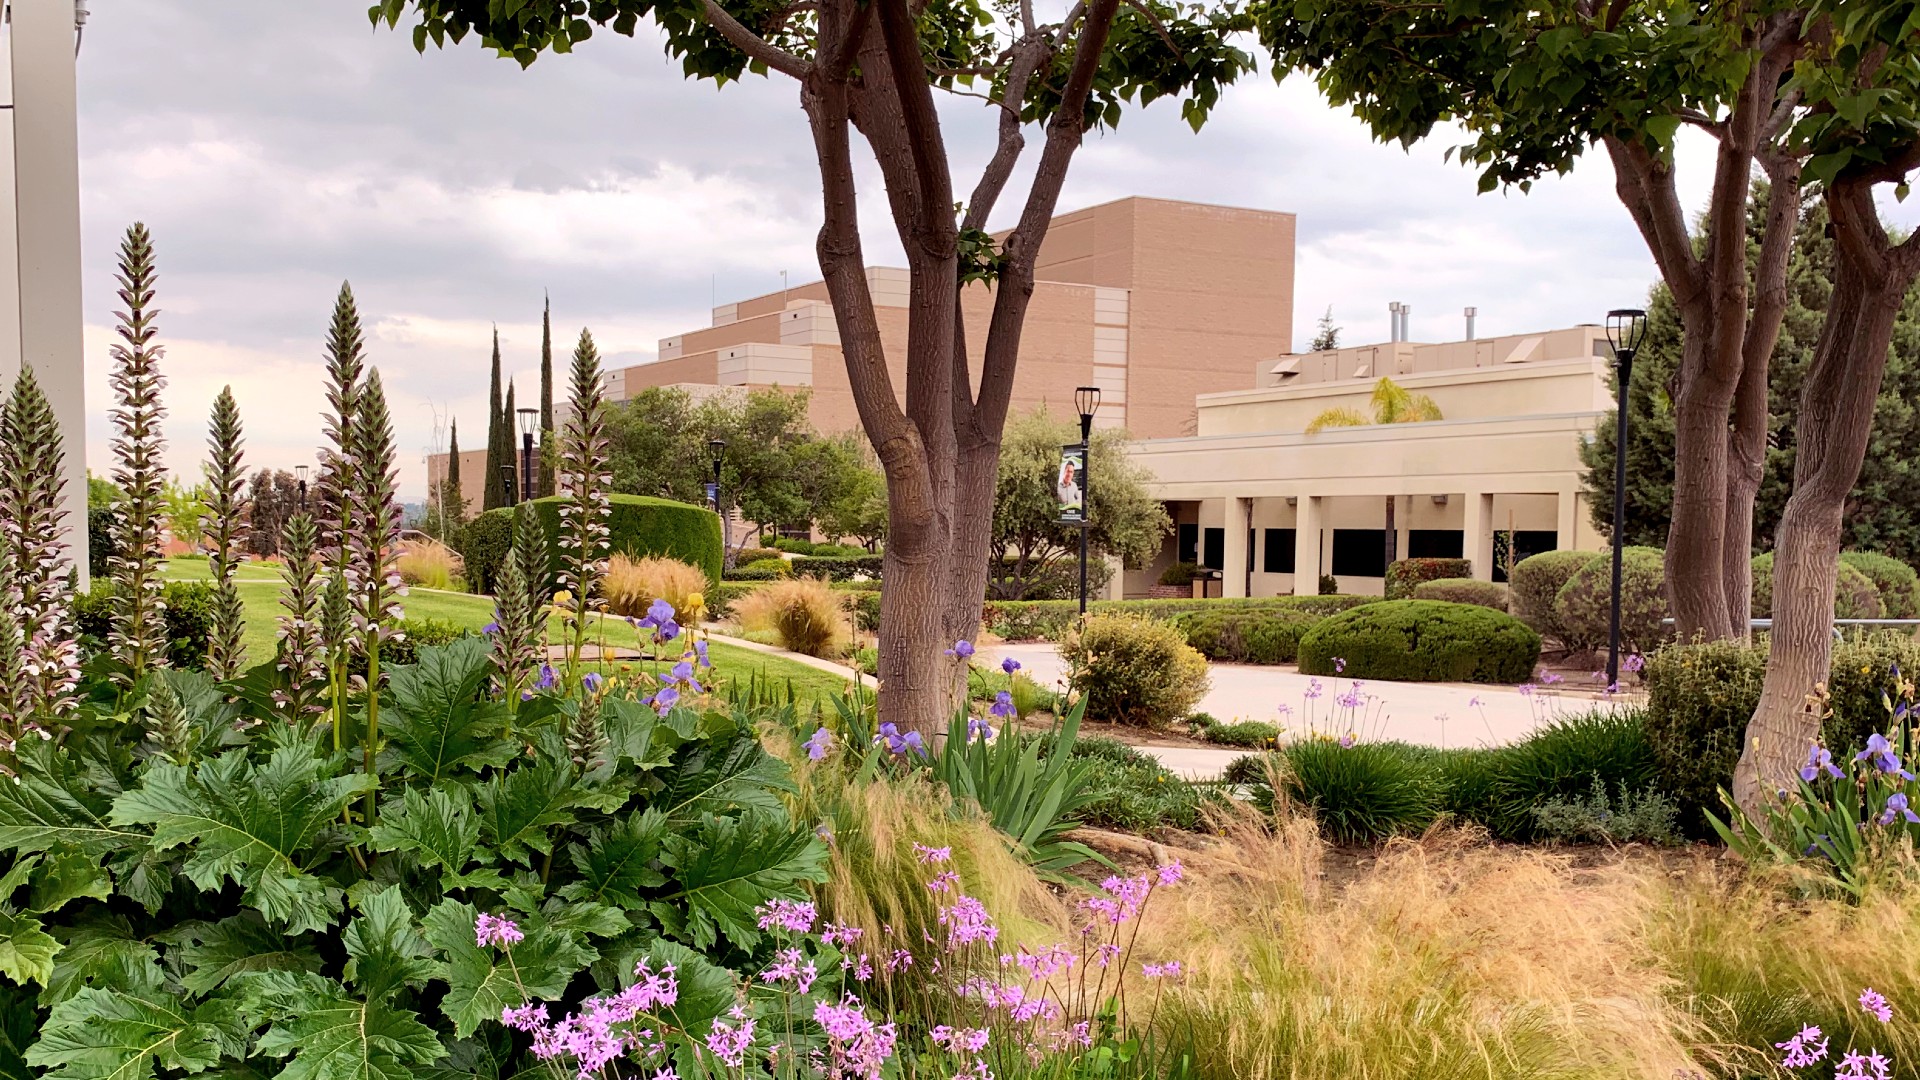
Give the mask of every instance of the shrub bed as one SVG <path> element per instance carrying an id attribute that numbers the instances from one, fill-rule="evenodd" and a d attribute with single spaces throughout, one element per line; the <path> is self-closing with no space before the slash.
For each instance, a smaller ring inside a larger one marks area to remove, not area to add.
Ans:
<path id="1" fill-rule="evenodd" d="M 1277 779 L 1289 800 L 1311 812 L 1329 838 L 1346 843 L 1373 843 L 1391 836 L 1417 833 L 1429 827 L 1441 810 L 1441 787 L 1433 751 L 1398 743 L 1358 743 L 1348 747 L 1330 739 L 1316 738 L 1293 743 L 1285 749 Z"/>
<path id="2" fill-rule="evenodd" d="M 1560 640 L 1570 649 L 1589 650 L 1605 646 L 1609 641 L 1612 595 L 1610 555 L 1593 559 L 1570 576 L 1554 599 L 1554 620 Z M 1661 623 L 1667 614 L 1664 573 L 1664 554 L 1660 549 L 1629 546 L 1622 551 L 1621 632 L 1623 643 L 1633 651 L 1650 652 L 1664 635 Z"/>
<path id="3" fill-rule="evenodd" d="M 1191 831 L 1203 824 L 1203 806 L 1221 797 L 1188 782 L 1159 763 L 1156 758 L 1115 739 L 1082 737 L 1075 741 L 1070 755 L 1091 765 L 1084 780 L 1088 802 L 1075 813 L 1087 825 L 1144 832 L 1161 826 Z M 1042 736 L 1043 754 L 1051 750 L 1050 736 Z"/>
<path id="4" fill-rule="evenodd" d="M 815 555 L 798 556 L 791 561 L 792 569 L 796 576 L 816 577 L 836 581 L 849 580 L 859 576 L 875 579 L 880 579 L 883 556 L 862 553 L 856 556 L 835 555 L 831 556 Z"/>
<path id="5" fill-rule="evenodd" d="M 1509 611 L 1538 633 L 1564 642 L 1565 634 L 1555 617 L 1554 604 L 1560 591 L 1571 577 L 1601 556 L 1596 552 L 1562 550 L 1541 553 L 1526 558 L 1515 565 L 1510 576 Z"/>
<path id="6" fill-rule="evenodd" d="M 208 582 L 167 582 L 162 590 L 163 619 L 168 639 L 167 662 L 176 667 L 197 669 L 203 666 L 214 623 L 214 590 Z M 74 595 L 73 609 L 78 632 L 103 648 L 113 622 L 112 601 L 116 587 L 109 579 L 94 582 L 89 593 Z"/>
<path id="7" fill-rule="evenodd" d="M 1472 578 L 1471 561 L 1463 558 L 1409 558 L 1394 561 L 1387 568 L 1384 586 L 1385 598 L 1390 600 L 1414 598 L 1416 587 L 1423 583 L 1436 580 Z"/>
<path id="8" fill-rule="evenodd" d="M 767 547 L 742 547 L 735 552 L 733 558 L 735 565 L 742 565 L 767 559 L 778 559 L 782 557 L 782 553 L 778 549 Z"/>
<path id="9" fill-rule="evenodd" d="M 1292 663 L 1297 658 L 1300 636 L 1326 616 L 1295 610 L 1242 610 L 1235 611 L 1204 611 L 1183 613 L 1172 618 L 1171 623 L 1184 634 L 1189 644 L 1210 660 L 1266 665 Z"/>
<path id="10" fill-rule="evenodd" d="M 1468 578 L 1443 578 L 1421 583 L 1414 588 L 1412 598 L 1475 605 L 1505 612 L 1509 607 L 1507 589 L 1500 584 Z"/>
<path id="11" fill-rule="evenodd" d="M 610 551 L 636 557 L 655 556 L 672 558 L 701 568 L 710 583 L 721 579 L 723 549 L 719 517 L 705 508 L 660 498 L 619 494 L 610 496 Z M 561 563 L 566 539 L 561 532 L 559 510 L 569 500 L 556 496 L 535 500 L 534 504 L 549 545 L 550 563 L 557 575 Z M 475 521 L 498 519 L 501 535 L 510 541 L 512 508 L 500 508 L 482 513 Z M 499 542 L 492 568 L 496 569 L 504 556 L 507 543 Z M 491 585 L 491 570 L 485 577 Z"/>
<path id="12" fill-rule="evenodd" d="M 1879 590 L 1870 576 L 1845 560 L 1844 555 L 1837 567 L 1834 609 L 1834 618 L 1872 619 L 1886 617 L 1886 611 Z M 1757 618 L 1771 618 L 1772 612 L 1774 553 L 1770 552 L 1755 557 L 1752 562 L 1752 615 Z"/>
<path id="13" fill-rule="evenodd" d="M 789 561 L 779 558 L 771 558 L 736 566 L 731 570 L 725 572 L 725 580 L 740 582 L 761 582 L 790 579 L 793 575 Z"/>
<path id="14" fill-rule="evenodd" d="M 1173 626 L 1132 615 L 1093 614 L 1061 644 L 1061 655 L 1068 665 L 1070 689 L 1086 695 L 1088 719 L 1158 729 L 1186 715 L 1205 694 L 1210 685 L 1205 660 Z"/>
<path id="15" fill-rule="evenodd" d="M 1340 673 L 1352 678 L 1403 681 L 1437 681 L 1519 683 L 1531 677 L 1539 658 L 1540 637 L 1510 615 L 1480 607 L 1423 600 L 1396 600 L 1371 604 L 1330 617 L 1308 630 L 1299 643 L 1299 664 L 1302 674 L 1336 675 L 1335 657 L 1345 661 Z"/>
<path id="16" fill-rule="evenodd" d="M 1884 608 L 1885 617 L 1904 619 L 1920 618 L 1920 575 L 1910 566 L 1891 557 L 1877 553 L 1848 551 L 1838 556 L 1841 563 L 1861 572 L 1874 583 Z"/>
<path id="17" fill-rule="evenodd" d="M 1220 612 L 1244 610 L 1294 611 L 1325 615 L 1380 601 L 1378 597 L 1326 595 L 1215 599 L 1174 598 L 1089 602 L 1089 614 L 1133 614 L 1163 620 L 1191 612 Z M 1078 618 L 1077 601 L 987 601 L 983 617 L 987 628 L 1004 639 L 1021 641 L 1057 639 L 1069 630 Z"/>

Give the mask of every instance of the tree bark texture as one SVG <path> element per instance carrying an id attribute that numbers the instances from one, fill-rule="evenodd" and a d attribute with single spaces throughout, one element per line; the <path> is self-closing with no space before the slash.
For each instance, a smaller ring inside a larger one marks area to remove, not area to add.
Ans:
<path id="1" fill-rule="evenodd" d="M 1749 815 L 1758 811 L 1772 792 L 1790 788 L 1795 771 L 1820 733 L 1820 708 L 1814 694 L 1829 676 L 1839 541 L 1847 496 L 1859 478 L 1898 311 L 1920 268 L 1920 252 L 1911 241 L 1893 246 L 1879 223 L 1869 180 L 1841 177 L 1827 193 L 1836 236 L 1833 288 L 1821 335 L 1803 389 L 1797 418 L 1794 488 L 1783 513 L 1776 537 L 1772 628 L 1766 677 L 1734 778 L 1733 798 Z"/>

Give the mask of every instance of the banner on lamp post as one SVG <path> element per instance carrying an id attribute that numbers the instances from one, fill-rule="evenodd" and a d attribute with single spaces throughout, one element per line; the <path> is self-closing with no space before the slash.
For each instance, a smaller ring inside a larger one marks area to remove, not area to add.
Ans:
<path id="1" fill-rule="evenodd" d="M 1063 446 L 1056 478 L 1056 494 L 1059 510 L 1059 522 L 1068 525 L 1085 526 L 1087 522 L 1086 477 L 1087 447 L 1082 443 Z"/>

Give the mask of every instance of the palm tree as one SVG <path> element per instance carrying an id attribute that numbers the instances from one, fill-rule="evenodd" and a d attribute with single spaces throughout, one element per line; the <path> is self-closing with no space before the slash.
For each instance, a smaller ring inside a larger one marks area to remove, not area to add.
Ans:
<path id="1" fill-rule="evenodd" d="M 1326 410 L 1314 418 L 1305 430 L 1307 434 L 1315 434 L 1326 428 L 1366 426 L 1385 424 L 1429 422 L 1444 419 L 1436 403 L 1427 395 L 1409 391 L 1383 376 L 1375 385 L 1370 400 L 1371 416 L 1353 408 L 1339 407 Z M 1385 502 L 1385 565 L 1389 566 L 1395 561 L 1397 553 L 1396 530 L 1396 496 L 1387 496 Z"/>

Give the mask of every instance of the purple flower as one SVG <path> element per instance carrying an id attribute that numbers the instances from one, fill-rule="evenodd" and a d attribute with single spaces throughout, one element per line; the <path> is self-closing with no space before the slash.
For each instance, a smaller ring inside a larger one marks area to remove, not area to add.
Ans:
<path id="1" fill-rule="evenodd" d="M 707 1049 L 727 1067 L 735 1069 L 742 1068 L 745 1058 L 753 1043 L 755 1021 L 750 1018 L 741 1019 L 737 1028 L 726 1024 L 716 1018 L 706 1041 Z"/>
<path id="2" fill-rule="evenodd" d="M 685 686 L 695 693 L 703 692 L 705 688 L 694 678 L 694 669 L 691 663 L 683 660 L 675 664 L 668 674 L 669 681 Z"/>
<path id="3" fill-rule="evenodd" d="M 647 614 L 638 622 L 638 626 L 644 628 L 656 628 L 673 621 L 675 614 L 675 610 L 671 604 L 663 599 L 656 598 L 649 606 Z"/>
<path id="4" fill-rule="evenodd" d="M 501 1024 L 512 1029 L 531 1033 L 546 1027 L 549 1021 L 546 1006 L 535 1003 L 530 1003 L 516 1008 L 512 1007 L 502 1009 Z"/>
<path id="5" fill-rule="evenodd" d="M 881 725 L 874 739 L 876 745 L 884 741 L 890 753 L 896 756 L 905 754 L 909 749 L 919 752 L 924 751 L 924 743 L 919 733 L 914 731 L 901 734 L 894 723 L 888 722 Z"/>
<path id="6" fill-rule="evenodd" d="M 998 931 L 985 907 L 978 899 L 960 895 L 952 906 L 940 909 L 937 921 L 948 929 L 948 944 L 950 948 L 963 946 L 982 941 L 990 944 L 997 940 Z"/>
<path id="7" fill-rule="evenodd" d="M 1357 744 L 1357 734 L 1353 732 L 1348 732 L 1339 739 L 1338 743 L 1341 748 L 1351 748 Z"/>
<path id="8" fill-rule="evenodd" d="M 1799 771 L 1802 780 L 1811 783 L 1823 772 L 1835 779 L 1843 778 L 1844 773 L 1834 764 L 1829 750 L 1817 744 L 1810 745 L 1807 762 Z"/>
<path id="9" fill-rule="evenodd" d="M 804 744 L 809 758 L 814 761 L 823 760 L 827 755 L 831 746 L 831 734 L 827 728 L 821 726 Z"/>
<path id="10" fill-rule="evenodd" d="M 1142 973 L 1145 978 L 1177 978 L 1181 972 L 1181 963 L 1177 960 L 1167 962 L 1163 964 L 1143 964 Z"/>
<path id="11" fill-rule="evenodd" d="M 483 635 L 493 635 L 500 631 L 500 625 L 497 621 L 491 621 L 482 628 Z"/>
<path id="12" fill-rule="evenodd" d="M 666 686 L 661 689 L 649 699 L 649 703 L 653 706 L 660 715 L 664 716 L 673 708 L 680 698 L 679 690 L 673 686 Z"/>
<path id="13" fill-rule="evenodd" d="M 1621 663 L 1622 669 L 1629 673 L 1640 673 L 1645 667 L 1645 656 L 1635 653 L 1624 658 Z"/>
<path id="14" fill-rule="evenodd" d="M 1005 720 L 1009 720 L 1017 717 L 1017 710 L 1014 704 L 1010 691 L 1002 690 L 997 693 L 994 703 L 988 711 L 993 715 Z"/>
<path id="15" fill-rule="evenodd" d="M 1865 749 L 1855 756 L 1854 761 L 1867 761 L 1884 774 L 1897 775 L 1908 781 L 1914 780 L 1914 775 L 1903 769 L 1901 762 L 1890 743 L 1884 735 L 1876 732 L 1870 736 Z"/>
<path id="16" fill-rule="evenodd" d="M 914 843 L 913 848 L 919 861 L 924 864 L 948 863 L 952 855 L 952 849 L 949 845 L 936 848 Z"/>
<path id="17" fill-rule="evenodd" d="M 476 920 L 476 941 L 479 946 L 484 947 L 491 945 L 511 946 L 523 940 L 525 935 L 512 920 L 498 917 L 483 912 Z"/>
<path id="18" fill-rule="evenodd" d="M 1540 684 L 1550 686 L 1564 681 L 1563 676 L 1541 668 L 1537 673 L 1537 679 Z"/>
<path id="19" fill-rule="evenodd" d="M 538 678 L 534 687 L 539 690 L 551 690 L 557 685 L 558 677 L 556 672 L 549 664 L 542 664 Z"/>
<path id="20" fill-rule="evenodd" d="M 811 930 L 817 918 L 817 910 L 812 903 L 787 899 L 775 899 L 755 909 L 760 929 L 771 929 L 777 927 L 796 933 L 806 933 Z"/>
<path id="21" fill-rule="evenodd" d="M 1856 1051 L 1848 1051 L 1838 1064 L 1835 1073 L 1835 1080 L 1891 1080 L 1891 1062 L 1876 1049 L 1863 1056 Z"/>
<path id="22" fill-rule="evenodd" d="M 1344 673 L 1346 662 L 1344 658 L 1340 657 L 1333 657 L 1332 660 L 1335 667 L 1336 674 Z"/>
<path id="23" fill-rule="evenodd" d="M 1920 823 L 1920 815 L 1910 808 L 1908 797 L 1905 793 L 1894 793 L 1888 797 L 1882 812 L 1877 819 L 1877 823 L 1883 826 L 1892 824 L 1897 817 L 1903 817 L 1908 823 Z"/>
<path id="24" fill-rule="evenodd" d="M 1787 1041 L 1775 1044 L 1776 1048 L 1786 1051 L 1786 1055 L 1782 1062 L 1783 1067 L 1792 1069 L 1805 1068 L 1825 1058 L 1828 1052 L 1828 1040 L 1822 1038 L 1822 1031 L 1816 1026 L 1808 1026 Z"/>
<path id="25" fill-rule="evenodd" d="M 994 730 L 991 724 L 981 717 L 969 717 L 968 721 L 967 738 L 969 742 L 979 739 L 984 740 L 993 738 Z"/>
<path id="26" fill-rule="evenodd" d="M 1892 1017 L 1892 1011 L 1886 997 L 1870 988 L 1865 988 L 1859 998 L 1859 1003 L 1865 1011 L 1883 1023 L 1890 1022 Z"/>
<path id="27" fill-rule="evenodd" d="M 598 673 L 590 672 L 584 675 L 582 679 L 583 687 L 590 693 L 597 693 L 605 680 Z"/>
<path id="28" fill-rule="evenodd" d="M 1468 708 L 1484 708 L 1484 701 L 1477 695 L 1469 699 Z"/>
<path id="29" fill-rule="evenodd" d="M 712 665 L 708 653 L 708 642 L 703 639 L 694 642 L 693 647 L 700 668 L 711 669 Z"/>
<path id="30" fill-rule="evenodd" d="M 1303 696 L 1309 699 L 1316 699 L 1322 696 L 1323 690 L 1322 684 L 1318 678 L 1310 678 L 1309 686 Z"/>
<path id="31" fill-rule="evenodd" d="M 1003 670 L 1006 674 L 1011 675 L 1020 670 L 1022 666 L 1019 661 L 1010 656 L 1003 659 L 1001 666 Z"/>
<path id="32" fill-rule="evenodd" d="M 1533 694 L 1536 688 L 1534 684 L 1530 683 L 1523 683 L 1517 687 L 1517 692 L 1523 697 L 1530 698 Z"/>
<path id="33" fill-rule="evenodd" d="M 1157 883 L 1161 886 L 1170 886 L 1181 882 L 1184 878 L 1184 869 L 1180 860 L 1176 859 L 1172 862 L 1161 866 L 1157 869 Z"/>
<path id="34" fill-rule="evenodd" d="M 975 649 L 971 642 L 964 640 L 959 640 L 950 648 L 944 651 L 945 655 L 963 660 L 969 659 L 974 655 Z"/>

